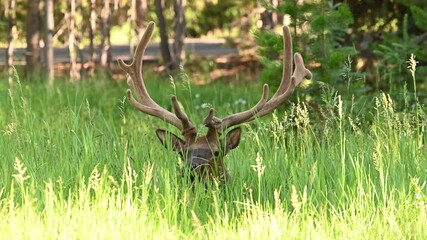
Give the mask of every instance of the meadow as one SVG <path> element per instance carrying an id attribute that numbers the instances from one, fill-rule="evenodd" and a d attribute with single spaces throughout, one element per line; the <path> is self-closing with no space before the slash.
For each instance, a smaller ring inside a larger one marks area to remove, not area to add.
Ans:
<path id="1" fill-rule="evenodd" d="M 383 92 L 364 96 L 342 96 L 336 91 L 322 91 L 322 117 L 296 96 L 272 115 L 243 126 L 243 133 L 240 145 L 227 156 L 225 160 L 233 178 L 229 185 L 216 182 L 209 184 L 197 183 L 192 188 L 187 179 L 180 174 L 178 155 L 165 149 L 155 136 L 155 129 L 162 128 L 177 131 L 158 119 L 143 114 L 134 109 L 125 98 L 126 84 L 122 82 L 96 79 L 75 84 L 59 81 L 52 87 L 42 81 L 24 82 L 16 74 L 14 88 L 9 88 L 4 79 L 0 84 L 0 239 L 295 239 L 427 239 L 427 137 L 425 108 L 409 102 L 401 108 L 394 99 Z M 212 104 L 221 116 L 243 110 L 256 103 L 261 93 L 261 86 L 256 83 L 215 83 L 205 86 L 194 86 L 185 81 L 174 84 L 154 74 L 148 73 L 150 80 L 146 83 L 153 98 L 163 106 L 170 108 L 169 95 L 176 93 L 193 122 L 200 124 Z M 402 89 L 402 99 L 407 95 Z"/>

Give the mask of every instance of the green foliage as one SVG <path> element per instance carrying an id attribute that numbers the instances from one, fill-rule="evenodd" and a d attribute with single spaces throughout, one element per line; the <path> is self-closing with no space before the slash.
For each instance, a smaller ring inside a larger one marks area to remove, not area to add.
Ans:
<path id="1" fill-rule="evenodd" d="M 415 25 L 419 28 L 425 31 L 427 31 L 427 11 L 425 11 L 419 7 L 417 6 L 411 6 L 411 11 L 413 15 Z"/>
<path id="2" fill-rule="evenodd" d="M 418 61 L 427 61 L 427 53 L 425 50 L 427 46 L 427 42 L 419 43 L 419 36 L 410 36 L 408 28 L 408 15 L 405 15 L 402 25 L 400 34 L 390 33 L 385 33 L 383 43 L 379 44 L 375 47 L 374 52 L 379 58 L 380 62 L 377 66 L 380 75 L 378 81 L 378 87 L 384 89 L 390 88 L 394 94 L 393 89 L 400 93 L 400 88 L 396 86 L 408 85 L 413 91 L 415 86 L 411 83 L 412 79 L 408 70 L 407 69 L 407 62 L 411 54 L 415 55 Z M 418 66 L 417 71 L 417 78 L 420 83 L 427 80 L 424 76 L 427 71 L 427 67 L 423 66 Z"/>
<path id="3" fill-rule="evenodd" d="M 245 13 L 249 12 L 251 8 L 255 5 L 253 1 L 246 0 L 242 1 L 236 1 L 224 0 L 222 1 L 216 1 L 196 2 L 190 3 L 190 11 L 192 12 L 187 12 L 186 15 L 189 19 L 187 27 L 187 31 L 190 36 L 198 36 L 206 34 L 211 31 L 217 29 L 225 30 L 226 29 L 230 29 L 235 21 L 242 17 Z M 199 4 L 202 5 L 203 2 L 203 7 L 191 6 Z"/>
<path id="4" fill-rule="evenodd" d="M 330 84 L 336 85 L 339 81 L 339 76 L 344 63 L 348 57 L 356 54 L 354 47 L 343 46 L 345 39 L 348 26 L 353 23 L 353 17 L 348 7 L 344 4 L 333 4 L 333 1 L 321 1 L 317 3 L 306 3 L 301 5 L 294 1 L 287 1 L 280 4 L 277 8 L 267 5 L 272 10 L 282 15 L 287 14 L 291 16 L 291 32 L 295 51 L 300 51 L 312 71 L 313 71 L 316 82 L 321 81 Z M 270 78 L 273 76 L 280 76 L 282 69 L 276 66 L 276 62 L 279 55 L 283 48 L 282 37 L 278 34 L 265 31 L 260 31 L 256 33 L 257 43 L 260 48 L 259 53 L 263 59 L 261 62 L 264 68 L 261 74 L 261 80 L 274 86 L 278 85 L 281 78 Z"/>
<path id="5" fill-rule="evenodd" d="M 233 21 L 236 10 L 237 5 L 235 1 L 219 1 L 217 2 L 206 2 L 205 6 L 202 11 L 196 14 L 197 15 L 198 29 L 198 35 L 205 34 L 210 31 L 218 28 L 223 29 L 230 25 Z"/>
<path id="6" fill-rule="evenodd" d="M 282 62 L 278 60 L 280 54 L 283 50 L 283 40 L 282 36 L 271 31 L 267 30 L 261 30 L 254 33 L 257 40 L 257 45 L 262 47 L 258 48 L 258 53 L 261 57 L 260 62 L 264 69 L 260 73 L 260 78 L 263 82 L 268 83 L 274 90 L 279 86 L 282 73 Z"/>
<path id="7" fill-rule="evenodd" d="M 255 31 L 255 35 L 257 40 L 257 44 L 262 47 L 258 50 L 258 52 L 262 57 L 271 58 L 278 58 L 280 53 L 283 51 L 283 40 L 282 36 L 271 31 L 267 30 L 261 30 L 256 32 Z"/>

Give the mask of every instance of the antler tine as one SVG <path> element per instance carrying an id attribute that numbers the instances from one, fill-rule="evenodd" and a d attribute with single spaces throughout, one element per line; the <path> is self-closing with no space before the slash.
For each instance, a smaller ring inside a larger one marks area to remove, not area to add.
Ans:
<path id="1" fill-rule="evenodd" d="M 261 117 L 271 113 L 279 106 L 285 102 L 292 94 L 297 86 L 305 79 L 312 79 L 312 74 L 309 70 L 305 68 L 304 63 L 302 57 L 299 53 L 295 53 L 294 57 L 295 61 L 295 70 L 291 77 L 289 81 L 282 81 L 280 86 L 273 97 L 268 101 L 263 109 L 259 113 L 256 117 Z M 283 90 L 280 93 L 279 90 Z M 282 89 L 279 88 L 282 87 Z"/>
<path id="2" fill-rule="evenodd" d="M 252 117 L 262 110 L 268 100 L 269 88 L 267 84 L 264 84 L 263 89 L 263 94 L 260 100 L 255 106 L 248 110 L 238 113 L 230 115 L 223 119 L 222 120 L 214 116 L 214 111 L 215 110 L 211 109 L 207 117 L 203 120 L 204 125 L 211 129 L 216 129 L 220 133 L 230 127 L 238 124 L 244 122 Z"/>
<path id="3" fill-rule="evenodd" d="M 293 74 L 293 77 L 295 77 L 295 85 L 297 86 L 305 79 L 303 78 L 310 79 L 312 78 L 312 73 L 305 67 L 303 59 L 301 55 L 302 54 L 297 53 L 294 55 L 295 63 L 295 70 Z"/>
<path id="4" fill-rule="evenodd" d="M 311 79 L 312 73 L 306 68 L 304 64 L 303 59 L 300 53 L 294 53 L 295 66 L 295 70 L 293 72 L 292 49 L 292 39 L 290 33 L 289 27 L 285 26 L 283 28 L 284 51 L 283 64 L 283 68 L 282 79 L 279 87 L 271 99 L 267 102 L 265 106 L 259 113 L 256 117 L 261 117 L 271 113 L 279 106 L 285 102 L 292 94 L 297 86 L 305 79 Z M 253 118 L 247 121 L 253 120 L 254 116 Z"/>
<path id="5" fill-rule="evenodd" d="M 212 133 L 211 129 L 215 128 L 218 133 L 220 133 L 230 127 L 245 122 L 251 121 L 257 117 L 261 117 L 271 113 L 272 112 L 285 101 L 286 101 L 293 92 L 296 86 L 306 78 L 311 79 L 312 75 L 310 71 L 305 68 L 302 57 L 299 53 L 295 53 L 294 57 L 295 61 L 295 70 L 293 73 L 292 46 L 292 42 L 289 28 L 284 25 L 283 30 L 284 51 L 282 80 L 279 87 L 271 99 L 267 101 L 268 95 L 268 85 L 264 85 L 263 90 L 263 96 L 259 102 L 251 109 L 243 112 L 230 115 L 221 120 L 221 119 L 215 117 L 213 111 L 210 111 L 208 117 L 206 117 L 204 122 L 205 126 L 209 127 Z"/>
<path id="6" fill-rule="evenodd" d="M 122 59 L 118 59 L 119 66 L 128 74 L 132 84 L 134 87 L 139 97 L 140 103 L 135 99 L 130 89 L 127 90 L 127 95 L 130 102 L 134 107 L 147 114 L 157 117 L 178 128 L 182 132 L 185 137 L 187 137 L 187 131 L 196 132 L 194 127 L 189 120 L 187 116 L 180 107 L 176 96 L 172 96 L 171 100 L 175 113 L 175 114 L 163 108 L 154 101 L 147 92 L 142 75 L 143 58 L 146 48 L 151 37 L 155 26 L 154 22 L 150 22 L 139 43 L 135 51 L 134 57 L 131 64 L 126 64 Z"/>
<path id="7" fill-rule="evenodd" d="M 145 87 L 144 82 L 142 76 L 142 71 L 143 57 L 145 53 L 146 48 L 151 37 L 155 26 L 154 22 L 150 22 L 139 43 L 136 48 L 132 62 L 130 65 L 126 64 L 122 59 L 118 59 L 118 64 L 125 72 L 129 74 L 131 81 L 132 79 L 132 84 L 136 90 L 142 102 L 152 104 L 156 104 L 150 97 Z"/>
<path id="8" fill-rule="evenodd" d="M 183 127 L 181 130 L 185 138 L 194 140 L 195 136 L 197 135 L 197 131 L 196 129 L 190 121 L 188 117 L 185 113 L 181 108 L 178 101 L 176 96 L 174 94 L 171 98 L 172 105 L 176 116 L 181 122 Z"/>
<path id="9" fill-rule="evenodd" d="M 289 88 L 289 87 L 291 83 L 291 77 L 293 70 L 293 66 L 292 55 L 293 51 L 292 44 L 292 39 L 290 33 L 289 27 L 284 25 L 283 30 L 283 51 L 282 72 L 282 78 L 281 83 L 272 98 L 272 99 L 280 95 Z"/>

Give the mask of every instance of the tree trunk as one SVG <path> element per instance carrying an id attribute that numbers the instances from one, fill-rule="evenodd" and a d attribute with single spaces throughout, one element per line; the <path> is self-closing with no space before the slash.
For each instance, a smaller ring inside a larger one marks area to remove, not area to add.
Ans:
<path id="1" fill-rule="evenodd" d="M 156 8 L 156 14 L 158 19 L 159 25 L 160 39 L 161 37 L 160 47 L 162 56 L 164 63 L 165 68 L 168 73 L 170 73 L 172 60 L 170 51 L 169 47 L 168 38 L 166 31 L 166 25 L 163 13 L 163 9 L 162 2 L 161 0 L 155 0 Z"/>
<path id="2" fill-rule="evenodd" d="M 49 83 L 49 84 L 53 85 L 54 81 L 54 62 L 53 41 L 54 21 L 53 0 L 45 0 L 46 22 L 45 44 L 45 68 Z"/>
<path id="3" fill-rule="evenodd" d="M 13 69 L 14 47 L 13 42 L 16 37 L 16 31 L 17 33 L 16 24 L 16 1 L 14 0 L 8 0 L 5 13 L 7 17 L 8 21 L 8 35 L 7 39 L 8 43 L 7 48 L 7 57 L 6 66 L 7 68 L 9 85 L 12 86 L 13 82 L 13 76 L 14 72 Z"/>
<path id="4" fill-rule="evenodd" d="M 80 75 L 78 70 L 77 67 L 77 58 L 76 41 L 76 37 L 75 20 L 74 16 L 76 15 L 76 1 L 78 0 L 69 0 L 70 9 L 67 13 L 67 20 L 68 36 L 69 36 L 68 40 L 68 44 L 70 60 L 70 81 L 74 82 L 80 79 Z"/>
<path id="5" fill-rule="evenodd" d="M 175 19 L 174 20 L 174 32 L 175 34 L 173 46 L 173 64 L 172 68 L 175 69 L 182 65 L 183 60 L 185 57 L 184 45 L 185 33 L 185 20 L 184 9 L 186 4 L 186 0 L 176 0 L 174 4 Z"/>
<path id="6" fill-rule="evenodd" d="M 136 1 L 138 0 L 131 0 L 131 5 L 129 11 L 128 10 L 127 21 L 128 21 L 130 26 L 129 37 L 129 48 L 130 56 L 133 56 L 136 43 L 138 39 L 136 38 L 138 37 L 133 34 L 133 30 L 135 30 L 136 33 Z"/>
<path id="7" fill-rule="evenodd" d="M 89 61 L 88 72 L 89 76 L 93 76 L 94 75 L 95 67 L 96 67 L 95 63 L 96 55 L 95 51 L 94 40 L 96 29 L 96 22 L 97 18 L 96 9 L 96 0 L 90 0 L 90 17 L 89 36 L 90 43 L 89 46 Z"/>
<path id="8" fill-rule="evenodd" d="M 129 18 L 131 27 L 130 37 L 130 55 L 134 55 L 134 49 L 136 44 L 142 36 L 144 32 L 144 22 L 147 10 L 147 1 L 145 0 L 132 0 L 130 14 Z M 136 34 L 133 34 L 132 30 L 134 30 Z"/>
<path id="9" fill-rule="evenodd" d="M 40 47 L 39 43 L 40 39 L 40 31 L 41 27 L 40 18 L 41 18 L 39 6 L 40 0 L 27 0 L 27 13 L 28 15 L 26 19 L 27 30 L 26 35 L 26 45 L 27 43 L 26 52 L 26 67 L 27 79 L 31 79 L 34 73 L 35 69 L 39 68 L 40 58 Z"/>
<path id="10" fill-rule="evenodd" d="M 278 24 L 278 15 L 276 11 L 272 11 L 272 16 L 271 29 L 274 29 Z M 270 1 L 273 7 L 277 9 L 278 3 L 279 5 L 278 0 L 272 0 Z"/>
<path id="11" fill-rule="evenodd" d="M 76 22 L 75 20 L 76 40 L 75 45 L 76 47 L 79 60 L 78 68 L 77 68 L 79 76 L 78 80 L 79 80 L 87 76 L 86 71 L 86 66 L 84 56 L 84 45 L 82 44 L 83 38 L 84 40 L 84 35 L 83 31 L 84 29 L 83 25 L 86 25 L 86 20 L 82 18 L 77 18 Z M 76 16 L 84 16 L 84 14 L 81 0 L 76 0 Z"/>
<path id="12" fill-rule="evenodd" d="M 135 30 L 138 40 L 141 39 L 142 36 L 144 32 L 144 27 L 145 29 L 144 23 L 146 18 L 147 10 L 147 0 L 135 0 Z"/>
<path id="13" fill-rule="evenodd" d="M 111 46 L 110 37 L 111 19 L 111 15 L 110 0 L 103 0 L 103 6 L 101 11 L 102 31 L 101 49 L 100 64 L 105 70 L 107 75 L 111 77 Z"/>
<path id="14" fill-rule="evenodd" d="M 277 13 L 268 9 L 266 9 L 263 7 L 259 8 L 262 9 L 263 12 L 261 12 L 260 17 L 262 24 L 261 28 L 264 29 L 273 29 L 276 27 L 278 19 Z M 270 4 L 275 7 L 279 6 L 278 5 L 278 0 L 269 0 L 269 4 Z"/>

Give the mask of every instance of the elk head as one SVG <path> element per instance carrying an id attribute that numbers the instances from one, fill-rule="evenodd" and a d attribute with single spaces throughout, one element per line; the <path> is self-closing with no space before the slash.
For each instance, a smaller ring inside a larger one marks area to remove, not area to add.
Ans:
<path id="1" fill-rule="evenodd" d="M 221 119 L 215 116 L 215 110 L 212 108 L 202 123 L 209 129 L 205 136 L 197 136 L 197 130 L 180 106 L 175 95 L 171 97 L 171 101 L 174 112 L 173 113 L 158 105 L 149 95 L 145 86 L 142 74 L 142 65 L 144 53 L 154 28 L 154 23 L 150 22 L 136 49 L 132 63 L 128 65 L 120 59 L 118 61 L 119 66 L 129 75 L 128 83 L 133 86 L 139 97 L 139 101 L 134 98 L 130 89 L 127 90 L 127 96 L 131 104 L 136 108 L 144 113 L 157 117 L 178 128 L 182 132 L 183 139 L 165 130 L 158 129 L 156 133 L 162 144 L 167 147 L 169 146 L 175 151 L 179 153 L 184 160 L 185 164 L 191 169 L 192 173 L 198 174 L 201 179 L 206 179 L 219 178 L 228 182 L 231 178 L 229 173 L 225 167 L 223 157 L 231 150 L 235 148 L 239 145 L 241 133 L 241 128 L 239 127 L 229 130 L 232 127 L 242 123 L 251 121 L 258 117 L 262 117 L 271 113 L 291 96 L 296 86 L 306 78 L 311 79 L 311 72 L 305 68 L 301 55 L 297 52 L 294 57 L 295 61 L 295 69 L 293 72 L 292 49 L 292 44 L 289 29 L 286 25 L 283 29 L 284 41 L 283 71 L 281 84 L 271 99 L 268 100 L 269 89 L 267 83 L 263 87 L 262 96 L 258 103 L 250 109 L 245 111 L 227 116 Z M 222 133 L 226 133 L 224 137 Z"/>

